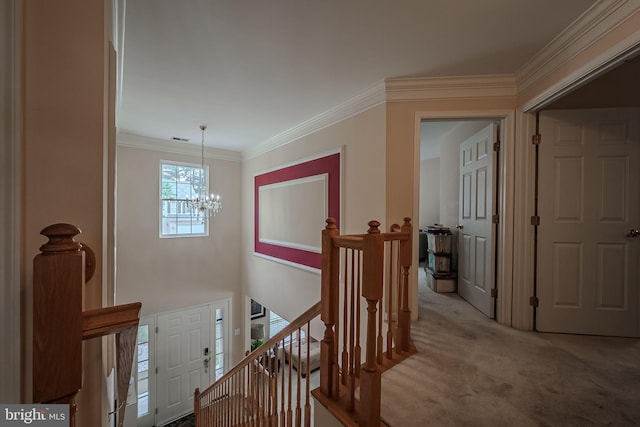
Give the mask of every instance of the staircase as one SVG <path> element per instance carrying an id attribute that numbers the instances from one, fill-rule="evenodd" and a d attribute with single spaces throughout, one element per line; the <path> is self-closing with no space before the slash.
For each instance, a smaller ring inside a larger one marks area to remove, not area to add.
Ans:
<path id="1" fill-rule="evenodd" d="M 388 232 L 380 232 L 378 221 L 370 221 L 368 232 L 356 235 L 340 235 L 334 219 L 329 218 L 322 235 L 321 300 L 292 322 L 283 330 L 247 356 L 225 375 L 205 390 L 195 392 L 194 409 L 197 427 L 258 426 L 309 426 L 311 422 L 311 395 L 344 425 L 380 426 L 381 373 L 408 357 L 415 351 L 410 338 L 409 277 L 412 260 L 412 226 L 409 218 L 405 218 L 402 225 L 393 224 Z M 312 360 L 313 332 L 321 329 L 319 387 L 311 392 L 310 381 Z"/>

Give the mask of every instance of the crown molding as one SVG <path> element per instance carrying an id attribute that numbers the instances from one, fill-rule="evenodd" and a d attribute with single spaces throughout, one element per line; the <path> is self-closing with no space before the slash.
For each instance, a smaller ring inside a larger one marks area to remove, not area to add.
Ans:
<path id="1" fill-rule="evenodd" d="M 553 73 L 608 34 L 630 17 L 640 11 L 640 2 L 624 0 L 604 0 L 597 2 L 531 59 L 515 75 L 519 91 L 523 91 L 548 77 Z M 574 82 L 588 75 L 621 53 L 627 51 L 640 42 L 640 32 L 636 32 L 622 42 L 612 47 L 576 72 L 554 86 L 556 91 L 567 86 L 568 81 Z M 546 97 L 555 90 L 545 91 Z"/>
<path id="2" fill-rule="evenodd" d="M 197 145 L 180 142 L 157 139 L 134 134 L 126 132 L 119 132 L 117 138 L 117 145 L 122 146 L 156 151 L 174 154 L 188 155 L 196 157 L 201 157 L 201 146 Z M 239 162 L 243 161 L 242 160 L 240 152 L 215 148 L 205 146 L 204 155 L 207 158 Z"/>
<path id="3" fill-rule="evenodd" d="M 242 158 L 245 160 L 253 158 L 270 151 L 288 144 L 308 135 L 347 119 L 353 116 L 364 112 L 385 102 L 385 85 L 384 81 L 380 81 L 351 98 L 340 104 L 293 127 L 270 138 L 264 142 L 248 149 L 242 152 Z"/>
<path id="4" fill-rule="evenodd" d="M 385 84 L 387 102 L 422 101 L 429 100 L 456 99 L 492 98 L 515 97 L 517 93 L 514 76 L 509 75 L 489 75 L 483 76 L 437 77 L 407 77 L 386 79 Z"/>

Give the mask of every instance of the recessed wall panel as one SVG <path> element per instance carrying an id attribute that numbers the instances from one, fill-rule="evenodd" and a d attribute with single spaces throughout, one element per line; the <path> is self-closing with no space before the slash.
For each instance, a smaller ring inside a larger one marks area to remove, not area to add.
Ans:
<path id="1" fill-rule="evenodd" d="M 471 172 L 463 174 L 462 180 L 463 184 L 462 192 L 463 190 L 462 199 L 462 217 L 465 219 L 471 219 L 471 202 L 472 190 L 471 186 L 472 182 L 472 177 Z"/>
<path id="2" fill-rule="evenodd" d="M 169 329 L 179 328 L 181 326 L 182 322 L 182 321 L 181 317 L 177 316 L 176 317 L 172 317 L 167 320 L 167 324 Z"/>
<path id="3" fill-rule="evenodd" d="M 189 353 L 189 360 L 191 361 L 199 359 L 201 356 L 202 349 L 202 345 L 201 338 L 203 333 L 201 329 L 191 329 L 189 332 L 189 341 L 188 345 Z"/>
<path id="4" fill-rule="evenodd" d="M 627 297 L 628 293 L 627 268 L 627 247 L 623 244 L 598 244 L 597 249 L 598 261 L 597 290 L 598 299 L 597 308 L 602 309 L 617 309 L 621 310 L 626 309 L 628 304 Z"/>
<path id="5" fill-rule="evenodd" d="M 487 168 L 481 168 L 476 171 L 476 219 L 482 220 L 487 218 Z"/>
<path id="6" fill-rule="evenodd" d="M 194 390 L 197 388 L 201 388 L 201 370 L 199 369 L 195 369 L 189 372 L 189 390 Z"/>
<path id="7" fill-rule="evenodd" d="M 168 379 L 168 388 L 167 399 L 168 397 L 167 408 L 181 403 L 181 376 L 175 376 Z"/>
<path id="8" fill-rule="evenodd" d="M 462 253 L 464 257 L 464 262 L 462 263 L 463 267 L 462 273 L 462 277 L 465 281 L 470 282 L 471 280 L 471 265 L 470 261 L 471 253 L 471 236 L 467 234 L 463 234 L 462 239 L 462 244 L 464 249 Z"/>
<path id="9" fill-rule="evenodd" d="M 554 171 L 556 178 L 554 182 L 554 211 L 555 221 L 563 222 L 581 222 L 583 218 L 583 176 L 584 170 L 582 157 L 556 157 Z"/>
<path id="10" fill-rule="evenodd" d="M 556 127 L 556 137 L 554 141 L 554 145 L 561 146 L 578 146 L 583 144 L 582 128 L 580 123 L 570 124 L 572 123 L 559 123 Z"/>
<path id="11" fill-rule="evenodd" d="M 167 367 L 172 368 L 181 365 L 181 335 L 179 334 L 168 335 L 168 343 L 167 341 L 168 349 L 168 360 Z"/>
<path id="12" fill-rule="evenodd" d="M 465 166 L 466 166 L 472 163 L 473 160 L 472 155 L 472 149 L 470 148 L 466 148 L 468 149 L 464 149 L 462 153 L 462 165 Z"/>
<path id="13" fill-rule="evenodd" d="M 340 228 L 341 153 L 335 153 L 289 165 L 254 176 L 254 246 L 255 254 L 288 264 L 317 270 L 321 268 L 321 231 L 325 226 L 326 217 L 330 217 L 336 219 L 336 226 Z"/>
<path id="14" fill-rule="evenodd" d="M 628 173 L 626 156 L 603 156 L 598 158 L 599 188 L 600 197 L 599 204 L 599 220 L 609 222 L 625 222 L 626 218 L 627 200 L 627 179 Z"/>
<path id="15" fill-rule="evenodd" d="M 583 260 L 583 252 L 582 243 L 577 242 L 575 243 L 554 243 L 552 255 L 552 273 L 553 305 L 559 307 L 581 307 L 581 297 L 584 284 L 582 272 Z"/>
<path id="16" fill-rule="evenodd" d="M 487 239 L 481 236 L 476 236 L 475 241 L 475 287 L 485 292 L 487 288 L 486 260 L 487 252 Z"/>
<path id="17" fill-rule="evenodd" d="M 259 201 L 260 205 L 259 220 L 261 225 L 259 240 L 261 242 L 287 247 L 317 252 L 321 252 L 321 234 L 317 231 L 322 229 L 328 216 L 328 174 L 321 175 L 262 186 L 259 190 Z M 299 228 L 298 224 L 302 221 L 309 226 Z"/>
<path id="18" fill-rule="evenodd" d="M 599 135 L 599 145 L 618 145 L 627 143 L 627 123 L 624 121 L 617 121 L 613 120 L 611 121 L 603 121 L 598 125 Z"/>
<path id="19" fill-rule="evenodd" d="M 489 152 L 489 140 L 486 138 L 482 139 L 476 143 L 476 160 L 480 160 L 488 156 Z"/>

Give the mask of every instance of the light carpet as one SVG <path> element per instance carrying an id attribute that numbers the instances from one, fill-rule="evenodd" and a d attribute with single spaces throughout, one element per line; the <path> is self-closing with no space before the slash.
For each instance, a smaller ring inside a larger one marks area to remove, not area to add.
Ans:
<path id="1" fill-rule="evenodd" d="M 419 284 L 419 320 L 412 324 L 412 337 L 419 352 L 382 376 L 382 418 L 392 427 L 432 426 L 640 426 L 640 343 L 638 339 L 551 334 L 522 331 L 503 326 L 486 317 L 455 294 L 436 294 L 427 288 L 424 274 L 421 270 Z"/>

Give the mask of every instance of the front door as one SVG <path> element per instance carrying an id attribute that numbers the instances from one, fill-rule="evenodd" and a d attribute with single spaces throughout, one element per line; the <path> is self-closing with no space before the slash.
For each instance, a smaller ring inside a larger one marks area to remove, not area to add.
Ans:
<path id="1" fill-rule="evenodd" d="M 157 409 L 156 425 L 160 425 L 178 418 L 194 410 L 194 392 L 196 388 L 204 389 L 209 386 L 214 376 L 211 372 L 210 313 L 210 306 L 200 306 L 190 309 L 159 315 L 157 319 L 158 330 L 157 335 L 157 397 L 156 401 Z"/>
<path id="2" fill-rule="evenodd" d="M 631 229 L 640 229 L 640 142 L 639 135 L 640 109 L 601 109 L 597 110 L 578 110 L 546 111 L 541 113 L 539 125 L 542 141 L 539 147 L 539 212 L 537 267 L 537 293 L 539 304 L 536 313 L 536 327 L 538 331 L 640 337 L 639 294 L 640 266 L 640 237 L 632 237 Z"/>
<path id="3" fill-rule="evenodd" d="M 458 292 L 462 297 L 490 318 L 495 317 L 495 299 L 492 295 L 492 291 L 495 287 L 494 280 L 494 263 L 495 257 L 492 215 L 495 210 L 493 188 L 495 187 L 493 170 L 494 158 L 494 143 L 497 142 L 498 128 L 497 124 L 491 124 L 462 143 L 460 147 L 459 208 L 458 243 Z"/>

